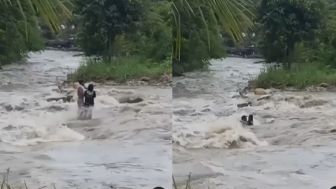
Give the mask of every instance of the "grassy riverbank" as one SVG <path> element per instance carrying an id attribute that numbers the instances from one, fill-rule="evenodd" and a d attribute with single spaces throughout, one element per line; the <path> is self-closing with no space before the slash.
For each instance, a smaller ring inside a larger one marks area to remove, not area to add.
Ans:
<path id="1" fill-rule="evenodd" d="M 159 79 L 165 74 L 171 74 L 171 68 L 170 59 L 163 62 L 157 63 L 150 60 L 135 56 L 132 57 L 121 57 L 110 61 L 102 60 L 87 59 L 76 71 L 69 79 L 74 80 L 82 79 L 88 81 L 103 81 L 112 80 L 118 82 L 123 82 L 134 79 L 139 79 L 143 77 L 147 77 L 153 80 Z"/>
<path id="2" fill-rule="evenodd" d="M 331 85 L 336 85 L 336 70 L 324 65 L 311 63 L 309 64 L 294 64 L 291 70 L 286 70 L 281 68 L 277 68 L 271 67 L 262 72 L 256 79 L 256 83 L 257 87 L 266 88 L 281 88 L 292 87 L 296 88 L 301 89 L 311 86 L 319 85 L 325 83 Z"/>

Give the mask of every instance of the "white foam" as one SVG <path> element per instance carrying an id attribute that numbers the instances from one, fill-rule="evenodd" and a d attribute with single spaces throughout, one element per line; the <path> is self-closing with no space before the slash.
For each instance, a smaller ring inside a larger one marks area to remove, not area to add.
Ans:
<path id="1" fill-rule="evenodd" d="M 0 141 L 8 143 L 15 145 L 21 145 L 23 146 L 36 144 L 40 142 L 63 141 L 70 141 L 83 140 L 84 136 L 70 129 L 66 126 L 66 122 L 72 119 L 76 118 L 76 111 L 74 108 L 74 103 L 68 106 L 69 110 L 57 112 L 48 112 L 44 110 L 37 110 L 25 112 L 21 111 L 15 111 L 5 114 L 0 117 L 0 128 L 4 130 L 0 134 Z"/>
<path id="2" fill-rule="evenodd" d="M 178 131 L 174 132 L 173 137 L 174 142 L 182 146 L 189 148 L 247 148 L 257 146 L 264 146 L 268 144 L 264 141 L 260 141 L 251 130 L 242 126 L 240 122 L 240 118 L 237 114 L 229 117 L 216 120 L 212 122 L 206 122 L 189 125 L 186 125 L 180 132 Z"/>

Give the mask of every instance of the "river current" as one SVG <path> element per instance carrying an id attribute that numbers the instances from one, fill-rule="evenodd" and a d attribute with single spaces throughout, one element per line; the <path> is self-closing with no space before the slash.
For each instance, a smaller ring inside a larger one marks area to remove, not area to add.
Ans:
<path id="1" fill-rule="evenodd" d="M 72 85 L 60 89 L 68 92 L 62 92 L 58 87 L 66 78 L 67 74 L 71 73 L 80 65 L 82 58 L 77 52 L 49 51 L 30 53 L 25 63 L 4 66 L 0 73 L 0 169 L 3 173 L 10 168 L 9 183 L 15 186 L 24 186 L 24 181 L 29 188 L 140 188 L 152 188 L 156 186 L 171 187 L 172 162 L 171 145 L 171 105 L 172 96 L 170 87 L 155 87 L 145 86 L 141 87 L 119 86 L 96 84 L 97 97 L 92 121 L 77 121 L 76 116 L 77 107 L 76 102 L 47 101 L 48 98 L 62 97 L 66 94 L 74 94 Z M 129 95 L 143 98 L 142 102 L 132 104 L 124 103 L 119 103 L 119 99 Z"/>
<path id="2" fill-rule="evenodd" d="M 179 185 L 183 185 L 191 173 L 192 189 L 199 189 L 209 188 L 214 189 L 287 189 L 291 188 L 302 189 L 330 188 L 336 184 L 336 108 L 336 95 L 332 92 L 305 92 L 284 91 L 272 89 L 268 90 L 268 95 L 262 97 L 249 91 L 244 97 L 238 93 L 247 86 L 249 80 L 254 79 L 264 68 L 264 64 L 256 63 L 261 61 L 256 59 L 227 58 L 213 61 L 208 71 L 192 72 L 183 77 L 174 77 L 173 98 L 173 169 L 175 180 Z M 254 126 L 243 126 L 240 121 L 242 115 L 254 114 Z M 251 106 L 240 108 L 236 105 L 250 102 Z"/>

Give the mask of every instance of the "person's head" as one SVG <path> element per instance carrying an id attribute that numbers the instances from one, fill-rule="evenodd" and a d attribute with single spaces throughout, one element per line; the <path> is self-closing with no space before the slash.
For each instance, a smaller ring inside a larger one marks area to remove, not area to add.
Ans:
<path id="1" fill-rule="evenodd" d="M 247 116 L 243 115 L 241 118 L 241 120 L 247 122 Z"/>
<path id="2" fill-rule="evenodd" d="M 88 89 L 89 91 L 93 91 L 94 89 L 94 85 L 93 84 L 89 84 Z"/>
<path id="3" fill-rule="evenodd" d="M 83 80 L 79 80 L 78 83 L 83 86 L 84 85 L 84 81 Z"/>

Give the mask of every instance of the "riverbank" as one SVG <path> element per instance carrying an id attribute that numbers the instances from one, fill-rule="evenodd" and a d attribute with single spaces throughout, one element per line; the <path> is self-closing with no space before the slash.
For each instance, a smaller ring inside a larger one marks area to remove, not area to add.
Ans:
<path id="1" fill-rule="evenodd" d="M 336 70 L 327 66 L 319 64 L 294 64 L 290 70 L 286 70 L 281 68 L 277 68 L 269 66 L 259 74 L 256 78 L 256 87 L 265 88 L 276 88 L 280 89 L 295 88 L 301 90 L 310 89 L 314 88 L 318 89 L 318 87 L 327 88 L 335 88 L 336 84 Z"/>
<path id="2" fill-rule="evenodd" d="M 169 60 L 159 63 L 154 62 L 150 60 L 137 57 L 121 57 L 110 61 L 89 59 L 84 60 L 84 61 L 75 72 L 69 75 L 68 79 L 72 81 L 83 80 L 88 81 L 92 81 L 100 83 L 107 83 L 121 85 L 155 85 L 153 86 L 161 85 L 166 86 L 170 84 L 172 76 L 171 75 L 171 65 Z"/>

